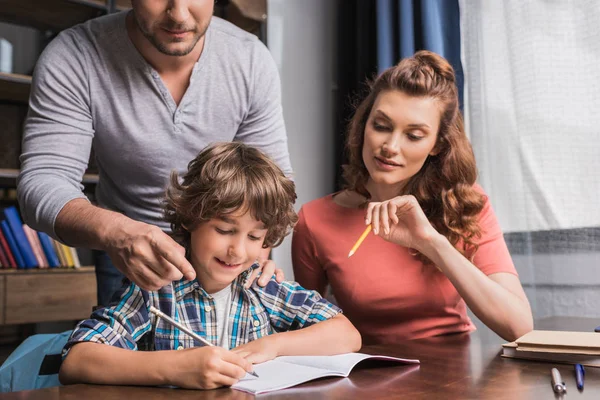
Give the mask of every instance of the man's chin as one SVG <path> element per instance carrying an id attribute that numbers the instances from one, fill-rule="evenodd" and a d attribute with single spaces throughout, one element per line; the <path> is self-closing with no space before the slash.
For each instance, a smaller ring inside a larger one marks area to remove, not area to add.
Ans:
<path id="1" fill-rule="evenodd" d="M 154 46 L 163 54 L 169 56 L 181 57 L 190 54 L 194 49 L 193 45 L 180 46 L 181 42 L 176 45 L 170 44 L 162 44 L 158 46 Z"/>

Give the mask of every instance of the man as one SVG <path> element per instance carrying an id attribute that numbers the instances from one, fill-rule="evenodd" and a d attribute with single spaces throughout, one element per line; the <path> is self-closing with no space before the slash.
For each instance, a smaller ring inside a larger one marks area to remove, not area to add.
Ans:
<path id="1" fill-rule="evenodd" d="M 106 305 L 121 283 L 122 273 L 145 290 L 155 290 L 183 276 L 193 280 L 195 273 L 185 256 L 184 250 L 165 233 L 169 228 L 163 220 L 160 203 L 171 170 L 185 171 L 187 161 L 210 143 L 236 140 L 260 148 L 273 158 L 287 175 L 292 175 L 280 102 L 280 82 L 275 64 L 267 49 L 255 37 L 212 15 L 214 0 L 132 0 L 132 11 L 98 18 L 62 32 L 47 48 L 38 61 L 33 79 L 29 113 L 25 123 L 18 192 L 23 217 L 30 226 L 50 234 L 71 246 L 87 247 L 105 251 L 96 267 L 99 304 Z M 81 179 L 87 165 L 93 140 L 100 179 L 95 192 L 100 208 L 90 204 L 82 191 Z M 274 269 L 273 263 L 263 264 L 265 278 L 258 283 L 266 284 Z"/>

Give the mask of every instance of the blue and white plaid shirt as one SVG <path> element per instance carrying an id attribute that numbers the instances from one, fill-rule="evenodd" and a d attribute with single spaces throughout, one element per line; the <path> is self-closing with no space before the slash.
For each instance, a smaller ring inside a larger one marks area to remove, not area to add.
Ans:
<path id="1" fill-rule="evenodd" d="M 149 311 L 149 307 L 153 306 L 215 345 L 218 343 L 215 304 L 213 298 L 204 291 L 196 279 L 192 281 L 182 279 L 164 287 L 157 291 L 146 291 L 131 283 L 124 285 L 120 291 L 120 300 L 111 306 L 94 311 L 90 318 L 79 323 L 74 330 L 63 350 L 64 358 L 72 346 L 79 342 L 96 342 L 133 350 L 168 350 L 188 348 L 202 345 L 180 330 L 160 318 L 156 327 L 157 317 Z M 228 324 L 229 348 L 233 348 L 273 333 L 299 329 L 331 318 L 341 312 L 339 308 L 321 297 L 316 291 L 306 290 L 295 282 L 277 283 L 273 277 L 265 287 L 259 287 L 255 281 L 249 289 L 242 287 L 249 272 L 241 274 L 233 283 L 232 299 Z"/>

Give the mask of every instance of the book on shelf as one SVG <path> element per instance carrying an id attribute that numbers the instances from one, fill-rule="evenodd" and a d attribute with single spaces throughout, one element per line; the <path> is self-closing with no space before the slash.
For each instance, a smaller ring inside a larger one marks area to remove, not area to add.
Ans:
<path id="1" fill-rule="evenodd" d="M 60 262 L 52 244 L 52 240 L 46 233 L 42 232 L 37 232 L 37 234 L 44 252 L 48 261 L 49 266 L 52 268 L 56 267 L 60 267 Z"/>
<path id="2" fill-rule="evenodd" d="M 365 360 L 380 360 L 402 364 L 415 365 L 419 364 L 419 360 L 376 355 L 370 355 L 359 353 L 349 353 L 331 356 L 283 356 L 254 366 L 254 371 L 260 376 L 257 378 L 248 374 L 230 388 L 257 395 L 263 393 L 289 388 L 316 379 L 326 377 L 347 377 L 355 366 Z"/>
<path id="3" fill-rule="evenodd" d="M 65 266 L 68 267 L 74 267 L 74 262 L 72 256 L 72 254 L 69 247 L 62 243 L 59 243 L 60 247 L 61 246 L 63 253 L 65 257 L 66 262 Z"/>
<path id="4" fill-rule="evenodd" d="M 40 268 L 48 268 L 49 266 L 48 262 L 44 254 L 36 232 L 26 224 L 23 224 L 23 230 L 32 248 L 37 261 Z"/>
<path id="5" fill-rule="evenodd" d="M 574 364 L 578 363 L 587 366 L 600 367 L 600 334 L 592 332 L 550 331 L 535 330 L 526 334 L 514 342 L 503 344 L 502 357 L 514 358 L 570 364 Z"/>
<path id="6" fill-rule="evenodd" d="M 5 238 L 11 253 L 14 257 L 15 262 L 17 268 L 24 268 L 25 264 L 19 249 L 16 244 L 15 239 L 9 226 L 6 220 L 0 221 L 0 228 Z"/>
<path id="7" fill-rule="evenodd" d="M 38 266 L 38 262 L 31 247 L 24 231 L 23 230 L 23 224 L 19 215 L 18 211 L 15 206 L 9 206 L 4 209 L 5 220 L 8 224 L 13 235 L 13 237 L 23 260 L 23 266 L 26 268 L 33 268 Z"/>
<path id="8" fill-rule="evenodd" d="M 2 247 L 3 252 L 6 257 L 8 262 L 7 265 L 11 268 L 15 268 L 17 267 L 16 262 L 11 251 L 4 235 L 2 229 L 0 229 L 0 247 Z"/>
<path id="9" fill-rule="evenodd" d="M 72 261 L 73 259 L 73 267 L 76 268 L 80 268 L 81 266 L 81 264 L 78 255 L 77 249 L 76 249 L 72 247 L 68 247 L 69 251 L 70 250 Z"/>
<path id="10" fill-rule="evenodd" d="M 12 266 L 11 265 L 6 254 L 3 246 L 1 242 L 0 244 L 0 262 L 2 266 L 2 268 L 9 268 Z M 0 237 L 2 234 L 0 230 L 0 232 Z"/>

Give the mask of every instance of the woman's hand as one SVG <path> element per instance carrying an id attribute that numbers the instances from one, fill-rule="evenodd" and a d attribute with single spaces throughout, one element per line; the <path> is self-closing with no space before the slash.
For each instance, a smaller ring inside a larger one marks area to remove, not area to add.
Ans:
<path id="1" fill-rule="evenodd" d="M 277 339 L 277 334 L 267 336 L 250 342 L 230 350 L 234 353 L 242 357 L 253 364 L 257 364 L 271 360 L 278 356 Z"/>
<path id="2" fill-rule="evenodd" d="M 282 270 L 277 268 L 274 261 L 266 259 L 259 258 L 257 261 L 260 267 L 253 269 L 251 274 L 248 278 L 245 285 L 246 288 L 250 287 L 254 281 L 258 276 L 258 274 L 262 272 L 261 276 L 258 280 L 258 286 L 265 287 L 275 273 L 277 283 L 281 283 L 284 279 L 284 274 Z"/>
<path id="3" fill-rule="evenodd" d="M 438 233 L 428 220 L 415 197 L 411 195 L 399 196 L 383 202 L 373 202 L 369 203 L 366 214 L 366 224 L 372 223 L 373 233 L 381 237 L 385 240 L 406 247 L 415 249 L 421 252 L 426 246 Z"/>

